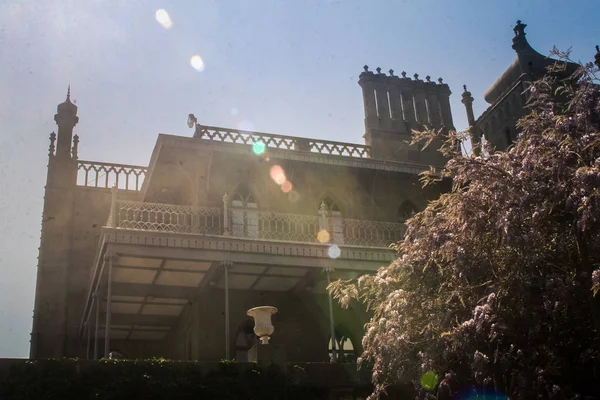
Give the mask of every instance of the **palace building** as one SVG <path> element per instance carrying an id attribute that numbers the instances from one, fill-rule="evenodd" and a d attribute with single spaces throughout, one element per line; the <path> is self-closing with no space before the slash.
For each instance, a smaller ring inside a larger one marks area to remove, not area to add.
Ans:
<path id="1" fill-rule="evenodd" d="M 69 99 L 59 105 L 54 118 L 59 130 L 51 134 L 30 354 L 32 358 L 75 357 L 94 359 L 118 353 L 127 358 L 163 357 L 175 360 L 215 361 L 220 359 L 257 360 L 258 342 L 248 310 L 260 306 L 277 307 L 268 358 L 284 362 L 353 362 L 361 350 L 363 327 L 370 317 L 359 304 L 342 310 L 325 289 L 330 280 L 353 279 L 390 263 L 397 255 L 389 246 L 404 236 L 404 221 L 450 187 L 449 181 L 422 189 L 418 173 L 446 164 L 435 144 L 425 149 L 407 145 L 412 130 L 427 128 L 453 130 L 449 86 L 441 80 L 372 70 L 365 66 L 358 81 L 364 98 L 365 132 L 363 144 L 253 132 L 201 125 L 191 113 L 188 120 L 193 136 L 159 135 L 147 165 L 141 166 L 82 160 L 78 155 L 77 108 Z M 467 90 L 462 94 L 474 143 L 483 137 L 496 149 L 506 149 L 516 138 L 515 122 L 526 112 L 526 83 L 538 77 L 552 61 L 533 50 L 525 39 L 524 24 L 517 22 L 513 45 L 518 57 L 484 96 L 491 105 L 476 121 L 472 108 L 473 98 Z"/>
<path id="2" fill-rule="evenodd" d="M 275 306 L 279 311 L 272 317 L 275 330 L 270 342 L 272 359 L 294 362 L 338 360 L 351 363 L 360 352 L 363 327 L 369 316 L 359 305 L 343 311 L 324 289 L 331 280 L 355 278 L 390 263 L 396 255 L 389 245 L 403 238 L 404 221 L 449 187 L 422 189 L 417 175 L 431 166 L 441 167 L 445 161 L 433 148 L 423 151 L 407 144 L 411 130 L 426 127 L 454 129 L 449 102 L 450 90 L 446 84 L 403 74 L 371 72 L 366 65 L 359 81 L 363 93 L 365 112 L 365 144 L 357 144 L 236 130 L 202 125 L 190 113 L 189 124 L 195 130 L 192 137 L 159 134 L 147 167 L 81 160 L 78 153 L 79 136 L 74 133 L 79 111 L 69 98 L 58 106 L 55 120 L 59 130 L 51 134 L 31 347 L 31 358 L 65 357 L 98 358 L 116 354 L 129 358 L 163 357 L 176 360 L 216 361 L 221 359 L 252 360 L 258 357 L 248 352 L 258 343 L 247 310 L 257 306 Z"/>

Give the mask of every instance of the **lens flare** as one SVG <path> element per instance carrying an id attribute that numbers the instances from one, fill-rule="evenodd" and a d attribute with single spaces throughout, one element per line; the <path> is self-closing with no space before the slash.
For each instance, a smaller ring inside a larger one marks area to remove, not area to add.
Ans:
<path id="1" fill-rule="evenodd" d="M 198 55 L 193 55 L 190 60 L 190 65 L 195 69 L 200 72 L 203 71 L 205 66 L 203 61 L 201 57 Z"/>
<path id="2" fill-rule="evenodd" d="M 162 27 L 166 29 L 170 29 L 171 28 L 173 24 L 171 19 L 166 10 L 162 9 L 156 10 L 155 17 L 157 21 Z"/>
<path id="3" fill-rule="evenodd" d="M 433 371 L 428 371 L 421 376 L 420 382 L 423 389 L 431 391 L 432 390 L 434 390 L 438 383 L 438 375 Z"/>
<path id="4" fill-rule="evenodd" d="M 265 143 L 261 141 L 258 141 L 254 143 L 252 147 L 252 150 L 254 154 L 259 155 L 263 154 L 265 151 L 266 147 Z"/>
<path id="5" fill-rule="evenodd" d="M 328 248 L 328 256 L 333 259 L 337 259 L 341 254 L 341 250 L 338 246 L 334 244 Z"/>
<path id="6" fill-rule="evenodd" d="M 289 193 L 293 189 L 293 185 L 289 181 L 285 181 L 281 186 L 281 190 L 285 193 Z"/>
<path id="7" fill-rule="evenodd" d="M 327 230 L 321 229 L 317 234 L 317 240 L 321 243 L 325 243 L 329 242 L 330 237 L 329 232 L 325 231 Z"/>
<path id="8" fill-rule="evenodd" d="M 279 185 L 283 185 L 286 181 L 286 177 L 284 171 L 282 167 L 278 165 L 274 165 L 270 170 L 270 175 L 273 180 Z"/>
<path id="9" fill-rule="evenodd" d="M 291 201 L 289 202 L 295 203 L 298 201 L 300 196 L 298 192 L 294 190 L 293 190 L 289 193 L 288 194 L 288 199 Z"/>
<path id="10" fill-rule="evenodd" d="M 230 114 L 233 116 L 237 116 L 239 112 L 240 111 L 236 108 L 233 108 L 230 110 Z"/>

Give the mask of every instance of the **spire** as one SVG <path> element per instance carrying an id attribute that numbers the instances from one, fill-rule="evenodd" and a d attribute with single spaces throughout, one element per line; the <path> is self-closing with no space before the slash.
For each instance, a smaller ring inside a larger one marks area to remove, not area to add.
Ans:
<path id="1" fill-rule="evenodd" d="M 77 106 L 71 102 L 70 95 L 70 85 L 69 83 L 66 99 L 63 103 L 59 104 L 57 108 L 57 115 L 63 115 L 76 116 L 77 112 Z"/>
<path id="2" fill-rule="evenodd" d="M 462 94 L 462 98 L 461 102 L 466 105 L 467 103 L 472 104 L 474 99 L 473 100 L 471 92 L 468 91 L 466 84 L 462 86 L 464 90 Z"/>
<path id="3" fill-rule="evenodd" d="M 77 114 L 78 109 L 76 105 L 71 102 L 70 97 L 70 84 L 68 88 L 66 100 L 57 106 L 57 112 L 53 118 L 58 126 L 57 139 L 56 153 L 57 157 L 72 158 L 72 148 L 71 144 L 73 140 L 73 129 L 79 121 Z M 78 146 L 75 143 L 75 148 Z"/>
<path id="4" fill-rule="evenodd" d="M 597 52 L 596 51 L 595 58 L 595 63 L 600 69 L 600 46 L 596 45 L 595 47 Z"/>

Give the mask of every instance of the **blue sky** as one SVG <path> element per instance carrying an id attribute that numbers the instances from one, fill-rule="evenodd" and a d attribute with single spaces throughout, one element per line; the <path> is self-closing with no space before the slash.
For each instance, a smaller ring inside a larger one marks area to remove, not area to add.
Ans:
<path id="1" fill-rule="evenodd" d="M 56 128 L 53 119 L 57 104 L 64 100 L 68 83 L 72 84 L 72 97 L 79 107 L 80 159 L 147 165 L 158 132 L 189 136 L 192 132 L 186 127 L 186 115 L 193 112 L 203 124 L 231 127 L 243 126 L 266 132 L 360 143 L 364 134 L 362 96 L 357 81 L 363 65 L 436 78 L 441 76 L 454 92 L 451 98 L 456 128 L 467 128 L 460 95 L 465 82 L 475 98 L 476 116 L 485 109 L 483 93 L 515 58 L 511 48 L 512 28 L 519 17 L 528 25 L 527 36 L 532 46 L 545 55 L 555 45 L 563 50 L 572 46 L 574 59 L 592 60 L 596 43 L 600 41 L 599 0 L 454 1 L 412 0 L 398 1 L 332 0 L 144 1 L 0 0 L 0 238 L 0 357 L 26 357 L 28 353 L 48 149 L 48 134 Z M 174 25 L 168 30 L 154 19 L 158 9 L 166 9 Z M 203 58 L 205 69 L 200 72 L 190 67 L 190 57 L 196 54 Z"/>

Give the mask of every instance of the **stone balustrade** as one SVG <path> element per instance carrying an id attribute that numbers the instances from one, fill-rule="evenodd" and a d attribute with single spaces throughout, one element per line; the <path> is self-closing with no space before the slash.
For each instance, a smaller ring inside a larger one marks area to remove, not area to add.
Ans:
<path id="1" fill-rule="evenodd" d="M 271 148 L 285 150 L 303 151 L 322 154 L 359 158 L 370 158 L 370 147 L 365 145 L 298 137 L 271 134 L 216 127 L 201 125 L 196 123 L 194 137 L 199 139 L 238 144 L 252 145 L 258 142 L 262 142 L 266 148 Z"/>
<path id="2" fill-rule="evenodd" d="M 77 185 L 80 186 L 109 189 L 116 185 L 119 190 L 140 191 L 147 172 L 147 167 L 101 162 L 83 161 L 78 161 L 77 178 Z"/>
<path id="3" fill-rule="evenodd" d="M 321 215 L 302 215 L 270 212 L 253 209 L 229 208 L 225 203 L 222 208 L 214 207 L 200 207 L 119 200 L 114 199 L 112 204 L 109 220 L 106 226 L 115 228 L 173 233 L 181 233 L 226 236 L 263 240 L 310 243 L 325 243 L 355 246 L 387 248 L 390 244 L 400 240 L 404 237 L 405 226 L 401 223 L 350 219 Z"/>

